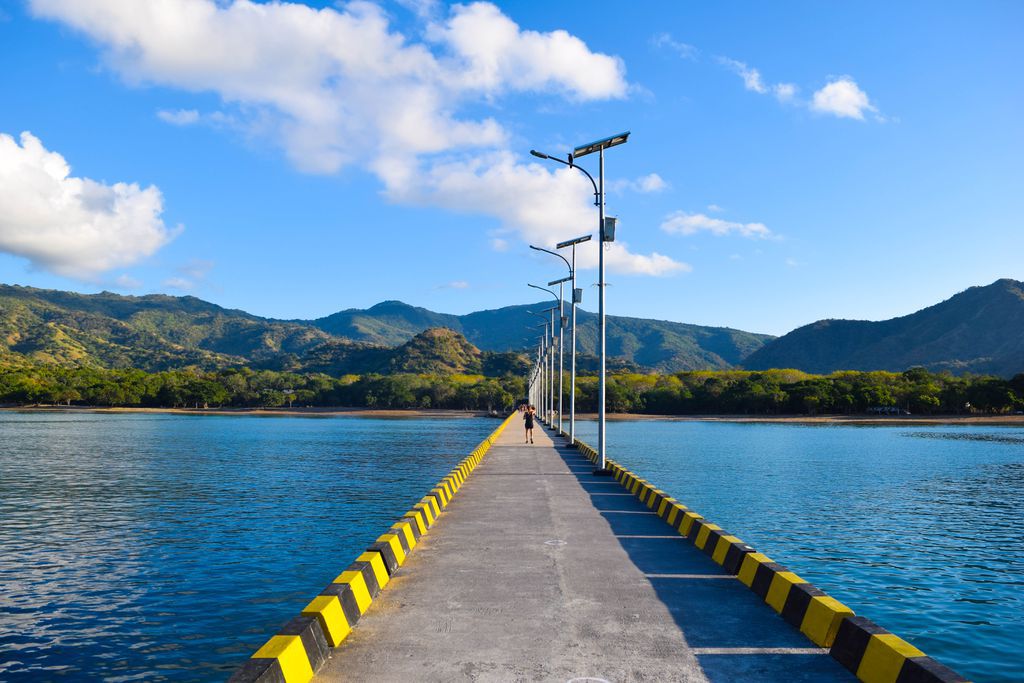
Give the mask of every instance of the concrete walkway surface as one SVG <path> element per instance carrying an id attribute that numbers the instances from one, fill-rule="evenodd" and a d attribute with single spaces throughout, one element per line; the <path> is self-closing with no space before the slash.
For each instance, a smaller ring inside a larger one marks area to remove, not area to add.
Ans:
<path id="1" fill-rule="evenodd" d="M 818 649 L 739 582 L 674 531 L 611 478 L 592 475 L 592 463 L 536 428 L 534 445 L 523 444 L 523 427 L 514 420 L 452 501 L 448 509 L 315 678 L 319 681 L 700 681 L 776 681 L 788 683 L 856 680 L 822 649 Z"/>

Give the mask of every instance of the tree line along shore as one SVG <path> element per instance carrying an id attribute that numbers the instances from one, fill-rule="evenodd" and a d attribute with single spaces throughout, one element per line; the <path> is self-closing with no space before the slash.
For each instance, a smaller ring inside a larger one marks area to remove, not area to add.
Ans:
<path id="1" fill-rule="evenodd" d="M 100 407 L 189 408 L 271 408 L 296 406 L 395 409 L 508 410 L 526 393 L 525 378 L 512 375 L 497 377 L 463 374 L 378 374 L 333 376 L 317 373 L 303 374 L 245 368 L 210 371 L 187 369 L 147 373 L 136 369 L 70 368 L 48 365 L 0 367 L 0 404 L 12 406 L 53 405 Z M 610 412 L 661 415 L 819 415 L 823 414 L 1004 415 L 1024 411 L 1024 372 L 1009 379 L 990 376 L 955 375 L 914 368 L 900 373 L 847 371 L 818 376 L 795 370 L 741 371 L 695 371 L 666 374 L 615 373 L 608 376 L 607 407 Z M 597 377 L 586 374 L 577 378 L 576 409 L 581 413 L 597 410 Z M 568 393 L 568 373 L 563 384 Z"/>

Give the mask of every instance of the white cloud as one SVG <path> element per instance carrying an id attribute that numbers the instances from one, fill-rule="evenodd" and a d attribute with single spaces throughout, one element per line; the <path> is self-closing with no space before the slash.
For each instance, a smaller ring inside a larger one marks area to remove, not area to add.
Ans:
<path id="1" fill-rule="evenodd" d="M 509 249 L 509 245 L 507 240 L 503 238 L 497 237 L 491 238 L 491 247 L 494 251 L 503 252 L 507 251 Z"/>
<path id="2" fill-rule="evenodd" d="M 700 51 L 695 46 L 675 40 L 669 33 L 660 33 L 655 35 L 651 39 L 651 45 L 657 48 L 666 49 L 676 53 L 679 57 L 692 60 L 696 58 Z"/>
<path id="3" fill-rule="evenodd" d="M 790 268 L 797 268 L 803 264 L 791 256 L 785 259 L 785 265 Z"/>
<path id="4" fill-rule="evenodd" d="M 885 121 L 867 95 L 850 76 L 843 76 L 832 79 L 820 89 L 814 92 L 810 101 L 798 97 L 799 88 L 795 84 L 787 83 L 766 84 L 759 71 L 743 62 L 720 56 L 719 62 L 738 74 L 743 80 L 746 89 L 761 94 L 772 94 L 779 102 L 805 106 L 816 112 L 829 114 L 842 118 L 851 118 L 864 121 L 866 111 L 873 113 L 878 121 Z"/>
<path id="5" fill-rule="evenodd" d="M 161 110 L 157 112 L 157 117 L 169 124 L 179 126 L 188 126 L 199 122 L 200 118 L 199 111 L 192 109 L 189 110 L 180 109 L 176 110 Z"/>
<path id="6" fill-rule="evenodd" d="M 665 190 L 669 187 L 668 183 L 656 173 L 651 173 L 633 180 L 621 179 L 608 183 L 608 189 L 613 192 L 618 192 L 631 191 L 646 194 L 659 192 Z"/>
<path id="7" fill-rule="evenodd" d="M 720 212 L 724 211 L 723 207 L 716 204 L 711 204 L 706 207 L 707 211 L 712 212 Z"/>
<path id="8" fill-rule="evenodd" d="M 436 15 L 440 5 L 439 0 L 396 0 L 397 3 L 422 18 L 429 18 Z"/>
<path id="9" fill-rule="evenodd" d="M 793 100 L 795 97 L 798 89 L 794 84 L 788 83 L 780 83 L 772 86 L 773 95 L 781 102 L 787 102 Z"/>
<path id="10" fill-rule="evenodd" d="M 128 290 L 135 290 L 141 288 L 143 283 L 139 280 L 127 274 L 122 274 L 115 279 L 114 283 L 117 288 Z"/>
<path id="11" fill-rule="evenodd" d="M 107 62 L 130 83 L 150 82 L 196 92 L 215 92 L 227 103 L 238 104 L 263 121 L 297 167 L 310 172 L 332 172 L 367 156 L 411 155 L 501 143 L 506 133 L 493 119 L 461 119 L 454 111 L 467 100 L 494 97 L 508 92 L 552 90 L 583 100 L 625 96 L 627 88 L 620 59 L 590 51 L 583 42 L 563 31 L 544 33 L 522 30 L 494 6 L 484 2 L 453 7 L 446 22 L 430 25 L 430 42 L 413 42 L 391 29 L 383 9 L 365 2 L 353 2 L 340 9 L 317 9 L 297 3 L 214 2 L 210 0 L 165 0 L 161 2 L 126 3 L 121 0 L 30 0 L 34 13 L 77 28 L 104 45 Z"/>
<path id="12" fill-rule="evenodd" d="M 40 140 L 27 131 L 18 140 L 0 133 L 0 251 L 26 258 L 35 267 L 65 276 L 92 281 L 105 271 L 133 264 L 152 254 L 174 237 L 176 232 L 167 229 L 160 217 L 163 209 L 161 192 L 154 186 L 143 189 L 137 184 L 120 182 L 112 185 L 70 175 L 71 168 L 63 156 L 45 148 Z"/>
<path id="13" fill-rule="evenodd" d="M 677 261 L 665 255 L 655 252 L 648 255 L 637 254 L 629 251 L 627 242 L 616 242 L 611 244 L 606 254 L 606 266 L 614 272 L 661 276 L 684 272 L 689 272 L 693 269 L 689 264 Z"/>
<path id="14" fill-rule="evenodd" d="M 423 204 L 496 217 L 504 233 L 547 244 L 554 233 L 574 236 L 580 225 L 595 222 L 586 180 L 523 163 L 506 150 L 507 131 L 492 117 L 459 113 L 493 105 L 499 97 L 519 93 L 553 93 L 578 101 L 624 98 L 630 90 L 620 58 L 590 50 L 582 40 L 562 30 L 543 32 L 523 30 L 491 3 L 456 5 L 429 24 L 421 41 L 394 31 L 381 7 L 360 1 L 321 9 L 290 2 L 257 3 L 246 0 L 162 0 L 158 2 L 125 2 L 121 0 L 29 0 L 35 15 L 59 21 L 83 32 L 103 46 L 106 62 L 130 84 L 154 83 L 187 91 L 216 93 L 232 111 L 217 122 L 262 132 L 279 144 L 296 167 L 310 173 L 333 173 L 348 165 L 359 165 L 378 176 L 392 201 Z M 627 272 L 667 272 L 681 269 L 665 256 L 653 255 L 617 259 Z M 432 2 L 406 4 L 429 15 L 439 8 Z M 170 112 L 168 118 L 188 121 L 192 115 Z M 659 182 L 649 177 L 642 186 L 652 192 Z"/>
<path id="15" fill-rule="evenodd" d="M 676 211 L 665 218 L 661 225 L 661 229 L 670 234 L 692 235 L 701 232 L 709 232 L 714 235 L 721 236 L 735 233 L 744 237 L 764 239 L 771 238 L 773 234 L 763 223 L 740 223 L 711 217 L 701 213 L 690 213 L 683 211 Z"/>
<path id="16" fill-rule="evenodd" d="M 192 291 L 195 287 L 195 283 L 187 278 L 179 277 L 172 277 L 164 280 L 162 285 L 171 289 L 175 289 L 181 291 Z"/>
<path id="17" fill-rule="evenodd" d="M 519 164 L 512 153 L 505 151 L 452 158 L 418 168 L 395 166 L 385 170 L 397 174 L 385 180 L 391 200 L 405 204 L 438 206 L 455 211 L 491 215 L 501 220 L 504 231 L 517 233 L 526 243 L 552 248 L 558 242 L 596 230 L 597 214 L 591 202 L 592 186 L 579 172 L 559 166 L 552 170 L 538 163 Z M 686 268 L 661 254 L 641 255 L 629 253 L 624 243 L 617 243 L 609 253 L 607 263 L 610 268 L 622 273 L 664 275 Z M 577 250 L 578 265 L 584 269 L 597 264 L 596 240 Z M 629 232 L 625 225 L 619 232 Z"/>
<path id="18" fill-rule="evenodd" d="M 831 81 L 819 90 L 814 93 L 810 107 L 815 111 L 834 115 L 841 118 L 851 118 L 864 121 L 864 111 L 877 113 L 876 107 L 871 104 L 868 95 L 860 89 L 854 80 L 848 76 L 843 76 Z"/>
<path id="19" fill-rule="evenodd" d="M 622 63 L 619 58 L 591 52 L 581 40 L 563 30 L 542 33 L 521 29 L 496 6 L 485 2 L 477 2 L 467 5 L 455 5 L 447 24 L 432 24 L 428 32 L 430 39 L 451 50 L 458 58 L 444 69 L 444 77 L 454 81 L 458 89 L 496 93 L 512 90 L 534 91 L 556 89 L 583 100 L 623 97 L 627 90 Z"/>
<path id="20" fill-rule="evenodd" d="M 652 173 L 637 179 L 638 190 L 643 193 L 649 193 L 658 192 L 668 188 L 668 184 L 656 173 Z"/>
<path id="21" fill-rule="evenodd" d="M 194 281 L 199 281 L 204 280 L 215 265 L 213 261 L 195 258 L 177 268 L 178 273 Z"/>
<path id="22" fill-rule="evenodd" d="M 763 79 L 759 70 L 749 66 L 744 62 L 720 56 L 719 62 L 727 67 L 741 77 L 747 90 L 762 94 L 772 94 L 781 102 L 788 102 L 794 99 L 798 89 L 796 85 L 789 83 L 766 84 Z"/>
<path id="23" fill-rule="evenodd" d="M 464 289 L 468 289 L 470 285 L 467 281 L 461 280 L 455 280 L 439 286 L 438 285 L 437 289 L 456 289 L 460 290 Z"/>
<path id="24" fill-rule="evenodd" d="M 768 89 L 763 82 L 760 72 L 755 68 L 749 67 L 746 63 L 728 58 L 722 57 L 719 61 L 728 67 L 740 76 L 743 80 L 746 89 L 761 94 L 767 93 Z"/>

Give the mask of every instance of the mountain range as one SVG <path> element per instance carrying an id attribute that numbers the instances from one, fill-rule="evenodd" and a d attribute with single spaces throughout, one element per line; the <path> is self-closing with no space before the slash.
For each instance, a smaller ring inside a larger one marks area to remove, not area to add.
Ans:
<path id="1" fill-rule="evenodd" d="M 439 313 L 391 300 L 366 309 L 348 309 L 317 320 L 276 320 L 226 308 L 189 296 L 125 296 L 106 292 L 91 295 L 0 284 L 0 364 L 39 362 L 69 366 L 136 367 L 150 371 L 187 366 L 209 369 L 240 366 L 337 374 L 376 372 L 458 372 L 492 374 L 523 372 L 540 333 L 541 319 L 531 314 L 551 307 L 550 301 L 457 315 Z M 974 287 L 917 313 L 884 321 L 821 320 L 777 338 L 733 329 L 609 315 L 607 333 L 610 369 L 671 372 L 690 370 L 793 368 L 820 374 L 838 370 L 902 370 L 913 366 L 1009 376 L 1024 370 L 1024 283 L 1006 279 L 984 287 Z M 577 327 L 581 369 L 594 368 L 596 349 L 596 314 L 579 309 Z"/>
<path id="2" fill-rule="evenodd" d="M 878 322 L 850 320 L 822 320 L 799 328 L 775 340 L 750 354 L 742 363 L 747 369 L 794 368 L 813 373 L 828 373 L 839 370 L 882 370 L 901 371 L 917 365 L 934 371 L 948 370 L 955 374 L 968 372 L 1009 377 L 1024 371 L 1024 282 L 1008 279 L 1001 279 L 988 286 L 970 288 L 942 302 L 909 315 Z"/>
<path id="3" fill-rule="evenodd" d="M 245 365 L 264 368 L 338 373 L 386 372 L 403 365 L 394 359 L 399 347 L 428 329 L 446 328 L 467 339 L 477 350 L 480 371 L 495 372 L 520 365 L 513 357 L 531 351 L 541 331 L 530 329 L 542 322 L 530 313 L 551 307 L 548 303 L 506 307 L 458 316 L 438 313 L 390 300 L 365 310 L 347 310 L 314 321 L 269 319 L 218 306 L 191 296 L 175 297 L 163 295 L 126 296 L 105 292 L 89 295 L 0 284 L 0 362 L 39 362 L 70 366 L 133 367 L 151 371 L 190 365 L 208 369 Z M 611 368 L 674 371 L 694 369 L 722 369 L 732 367 L 771 337 L 728 329 L 609 315 L 607 329 Z M 596 346 L 596 315 L 582 310 L 578 311 L 578 339 L 582 368 L 592 367 Z M 422 353 L 418 354 L 425 367 L 430 365 Z M 416 348 L 404 348 L 401 353 L 414 353 Z M 433 340 L 457 338 L 434 335 Z"/>

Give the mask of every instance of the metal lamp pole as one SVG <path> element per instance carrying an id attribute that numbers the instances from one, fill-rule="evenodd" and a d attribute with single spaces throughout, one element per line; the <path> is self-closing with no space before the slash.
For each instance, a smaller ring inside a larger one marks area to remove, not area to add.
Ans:
<path id="1" fill-rule="evenodd" d="M 566 278 L 560 281 L 549 283 L 549 285 L 558 284 L 560 288 L 558 296 L 546 288 L 527 283 L 529 287 L 543 291 L 554 297 L 558 303 L 559 323 L 558 348 L 558 399 L 557 404 L 558 426 L 558 432 L 562 433 L 562 425 L 564 416 L 562 399 L 563 395 L 563 376 L 564 372 L 563 345 L 565 322 L 562 293 L 562 283 L 570 278 Z M 551 361 L 552 369 L 552 395 L 554 391 L 554 352 L 553 348 Z M 552 308 L 552 330 L 554 330 L 554 308 Z M 554 414 L 554 401 L 552 396 L 552 417 Z M 546 251 L 535 247 L 530 248 Z"/>
<path id="2" fill-rule="evenodd" d="M 559 285 L 559 294 L 558 298 L 560 307 L 561 329 L 563 336 L 566 325 L 566 321 L 563 310 L 563 284 L 571 281 L 571 292 L 572 296 L 571 309 L 572 326 L 571 331 L 571 356 L 570 409 L 570 427 L 569 438 L 571 447 L 575 447 L 575 396 L 576 328 L 575 324 L 576 314 L 576 306 L 581 300 L 581 296 L 577 296 L 577 290 L 575 286 L 575 244 L 589 240 L 592 236 L 588 235 L 568 242 L 559 243 L 558 248 L 573 244 L 572 264 L 559 253 L 540 247 L 530 245 L 531 249 L 550 254 L 559 258 L 566 264 L 569 270 L 569 277 L 549 282 L 547 286 Z M 564 394 L 563 386 L 562 343 L 560 338 L 559 354 L 559 429 L 561 430 L 564 415 L 562 401 Z"/>
<path id="3" fill-rule="evenodd" d="M 557 256 L 565 262 L 569 270 L 569 277 L 547 283 L 551 286 L 559 283 L 561 292 L 561 283 L 571 281 L 572 298 L 571 303 L 571 346 L 569 403 L 570 409 L 570 424 L 569 439 L 571 447 L 575 447 L 575 397 L 576 375 L 576 311 L 578 304 L 582 303 L 582 289 L 576 288 L 576 276 L 575 257 L 576 245 L 589 241 L 593 236 L 586 235 L 573 239 L 558 243 L 555 248 L 572 247 L 571 256 L 571 262 L 560 254 L 543 248 L 530 245 L 533 249 Z"/>
<path id="4" fill-rule="evenodd" d="M 599 466 L 598 471 L 606 473 L 606 445 L 605 441 L 606 409 L 606 345 L 605 282 L 604 243 L 614 241 L 615 223 L 613 218 L 606 222 L 605 209 L 604 176 L 604 150 L 625 143 L 630 135 L 629 131 L 577 147 L 568 155 L 566 161 L 531 149 L 532 156 L 544 159 L 549 159 L 579 170 L 585 174 L 594 186 L 595 200 L 599 210 L 599 234 L 600 238 L 599 253 L 599 382 L 598 444 Z M 599 152 L 599 183 L 595 182 L 592 176 L 582 168 L 574 164 L 575 160 L 594 152 Z"/>
<path id="5" fill-rule="evenodd" d="M 549 313 L 554 310 L 554 307 L 540 312 L 528 311 L 531 314 L 541 318 L 544 322 L 545 334 L 540 363 L 543 368 L 542 379 L 541 412 L 542 418 L 549 408 L 549 405 L 553 405 L 553 356 L 550 351 L 552 344 L 548 344 L 549 328 L 552 341 L 554 332 L 553 325 L 553 319 L 549 321 L 545 319 L 544 313 Z M 550 369 L 546 366 L 551 363 Z M 552 388 L 549 390 L 548 385 Z"/>
<path id="6" fill-rule="evenodd" d="M 551 326 L 547 328 L 550 332 L 550 343 L 546 345 L 546 350 L 547 354 L 543 359 L 543 365 L 545 365 L 545 376 L 546 392 L 545 401 L 541 404 L 542 414 L 547 413 L 547 420 L 550 425 L 553 420 L 554 394 L 554 355 L 553 351 L 554 333 L 554 326 L 553 311 L 557 310 L 557 306 L 538 312 L 528 311 L 532 314 L 544 319 L 543 313 L 550 313 L 550 320 L 544 324 Z M 535 287 L 533 284 L 528 286 Z"/>

